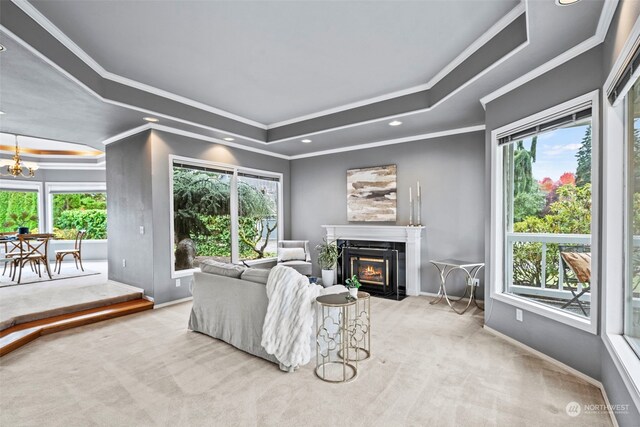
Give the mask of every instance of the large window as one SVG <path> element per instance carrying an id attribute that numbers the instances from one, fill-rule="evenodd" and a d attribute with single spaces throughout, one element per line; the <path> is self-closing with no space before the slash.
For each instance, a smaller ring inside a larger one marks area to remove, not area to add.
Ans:
<path id="1" fill-rule="evenodd" d="M 17 180 L 6 180 L 0 179 L 0 232 L 16 232 L 19 227 L 28 227 L 31 232 L 41 232 L 45 231 L 42 197 L 42 185 L 40 182 Z"/>
<path id="2" fill-rule="evenodd" d="M 636 82 L 627 95 L 627 121 L 628 125 L 627 140 L 627 199 L 626 203 L 627 209 L 625 233 L 626 237 L 626 267 L 624 319 L 624 333 L 627 340 L 636 353 L 640 356 L 640 82 Z"/>
<path id="3" fill-rule="evenodd" d="M 212 259 L 225 262 L 239 262 L 271 258 L 276 256 L 280 230 L 281 175 L 179 158 L 171 158 L 173 210 L 173 231 L 172 240 L 174 256 L 174 271 L 189 270 L 197 266 L 198 262 L 205 259 Z"/>
<path id="4" fill-rule="evenodd" d="M 39 226 L 39 195 L 37 191 L 7 190 L 0 190 L 0 232 L 15 232 L 18 227 L 27 227 L 33 232 L 38 232 Z"/>
<path id="5" fill-rule="evenodd" d="M 590 94 L 502 128 L 493 133 L 497 144 L 494 156 L 494 185 L 496 190 L 494 247 L 499 260 L 494 267 L 498 271 L 493 280 L 497 298 L 578 327 L 595 332 L 595 322 L 590 321 L 597 310 L 597 295 L 594 289 L 597 273 L 592 257 L 597 255 L 597 245 L 593 238 L 594 213 L 592 209 L 593 190 L 592 179 L 596 172 L 592 154 L 593 140 L 597 134 L 592 119 L 595 95 Z"/>
<path id="6" fill-rule="evenodd" d="M 53 228 L 52 230 L 56 239 L 69 240 L 74 240 L 79 230 L 86 230 L 85 239 L 93 240 L 106 239 L 107 237 L 106 229 L 107 221 L 107 206 L 106 193 L 102 192 L 82 193 L 56 193 L 52 194 L 51 204 L 50 208 L 52 212 Z"/>

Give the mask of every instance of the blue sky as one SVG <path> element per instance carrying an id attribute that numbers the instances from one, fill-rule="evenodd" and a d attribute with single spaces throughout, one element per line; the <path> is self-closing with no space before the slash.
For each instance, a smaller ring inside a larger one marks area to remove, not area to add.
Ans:
<path id="1" fill-rule="evenodd" d="M 575 174 L 577 165 L 576 154 L 587 129 L 587 125 L 558 129 L 538 136 L 537 151 L 537 157 L 536 162 L 532 164 L 533 175 L 536 180 L 540 181 L 546 177 L 550 177 L 553 181 L 557 181 L 563 173 L 570 172 Z M 526 138 L 524 142 L 525 147 L 530 150 L 531 138 Z"/>

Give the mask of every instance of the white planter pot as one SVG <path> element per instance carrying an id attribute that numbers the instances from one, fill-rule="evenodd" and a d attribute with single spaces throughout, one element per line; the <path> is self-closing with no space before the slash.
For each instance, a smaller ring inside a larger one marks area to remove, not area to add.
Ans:
<path id="1" fill-rule="evenodd" d="M 352 297 L 356 299 L 357 299 L 358 289 L 359 288 L 349 288 L 349 292 Z"/>
<path id="2" fill-rule="evenodd" d="M 333 285 L 334 283 L 335 275 L 335 271 L 333 270 L 327 270 L 323 269 L 322 272 L 322 283 L 324 287 L 328 287 Z"/>

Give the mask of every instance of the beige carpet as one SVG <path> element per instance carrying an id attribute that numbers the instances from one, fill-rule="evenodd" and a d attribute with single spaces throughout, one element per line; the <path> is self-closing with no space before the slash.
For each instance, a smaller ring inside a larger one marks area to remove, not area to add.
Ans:
<path id="1" fill-rule="evenodd" d="M 44 337 L 0 359 L 0 426 L 301 426 L 311 425 L 328 426 L 611 426 L 608 414 L 583 414 L 571 419 L 565 412 L 566 403 L 603 404 L 602 396 L 597 388 L 482 330 L 482 312 L 457 316 L 445 306 L 430 306 L 426 297 L 412 297 L 400 302 L 378 299 L 372 301 L 373 325 L 373 359 L 361 364 L 360 376 L 349 384 L 327 384 L 315 378 L 312 363 L 293 374 L 282 373 L 275 365 L 244 353 L 220 341 L 186 330 L 190 302 L 150 311 Z"/>
<path id="2" fill-rule="evenodd" d="M 35 283 L 22 286 L 0 287 L 0 331 L 14 325 L 44 318 L 92 308 L 99 307 L 140 298 L 143 292 L 139 289 L 107 280 L 107 272 L 106 262 L 92 262 L 87 264 L 92 270 L 100 273 L 87 276 Z"/>
<path id="3" fill-rule="evenodd" d="M 24 271 L 19 284 L 17 281 L 17 276 L 15 281 L 11 280 L 11 278 L 8 274 L 4 276 L 0 275 L 0 288 L 6 287 L 19 286 L 37 283 L 51 282 L 53 281 L 101 274 L 98 272 L 86 270 L 85 271 L 77 270 L 74 272 L 63 272 L 60 274 L 56 273 L 51 269 L 52 276 L 50 279 L 44 270 L 41 272 L 41 276 L 31 270 L 27 271 Z M 27 270 L 30 267 L 26 267 Z"/>

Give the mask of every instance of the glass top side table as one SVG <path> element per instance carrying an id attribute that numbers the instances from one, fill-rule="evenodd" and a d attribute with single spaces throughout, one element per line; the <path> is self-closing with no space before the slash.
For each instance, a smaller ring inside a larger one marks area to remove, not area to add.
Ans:
<path id="1" fill-rule="evenodd" d="M 479 284 L 478 274 L 480 270 L 484 268 L 485 264 L 480 262 L 472 262 L 455 259 L 446 259 L 442 260 L 429 260 L 438 270 L 440 278 L 440 284 L 437 297 L 429 304 L 436 304 L 445 299 L 447 303 L 453 311 L 459 314 L 465 313 L 473 301 L 478 308 L 483 309 L 478 304 L 476 296 L 476 291 Z M 457 270 L 461 270 L 466 274 L 467 278 L 464 294 L 456 299 L 447 295 L 446 286 L 447 279 L 452 272 Z M 461 311 L 455 308 L 452 303 L 459 301 L 465 297 L 470 287 L 469 300 L 467 304 Z"/>

